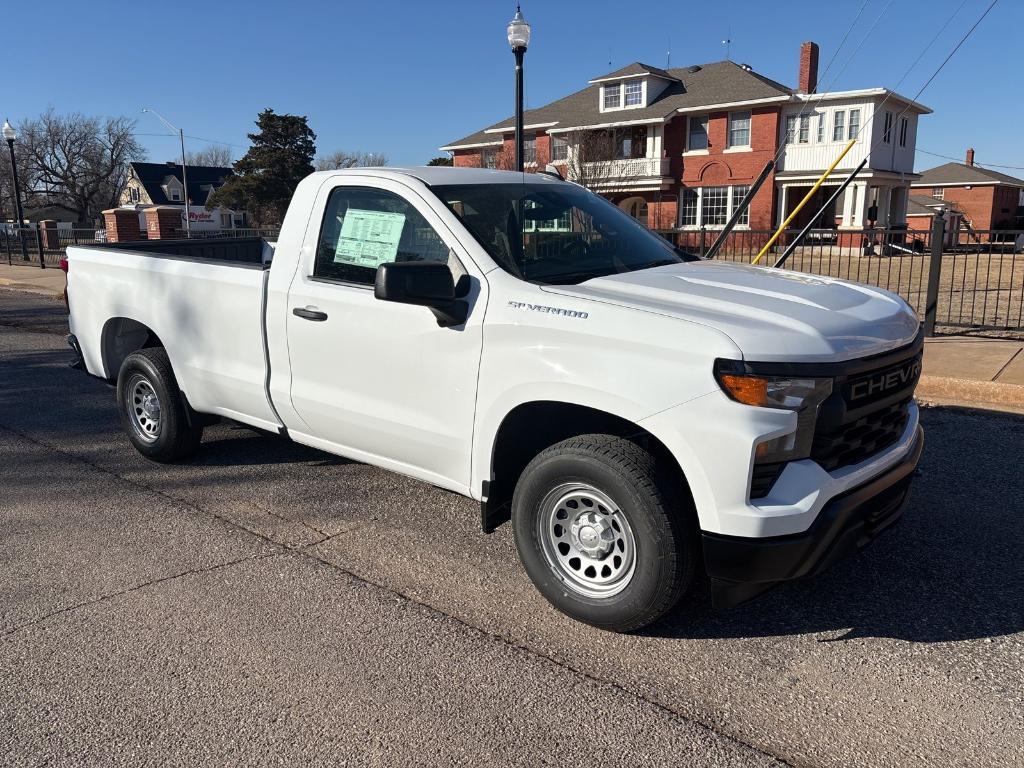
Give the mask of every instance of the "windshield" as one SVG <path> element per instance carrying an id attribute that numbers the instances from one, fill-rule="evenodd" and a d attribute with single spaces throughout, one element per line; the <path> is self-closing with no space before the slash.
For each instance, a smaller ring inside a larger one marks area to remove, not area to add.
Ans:
<path id="1" fill-rule="evenodd" d="M 575 284 L 597 277 L 687 261 L 698 258 L 680 252 L 663 238 L 653 233 L 611 203 L 581 187 L 566 183 L 527 182 L 521 183 L 436 186 L 432 188 L 501 267 L 524 280 L 542 284 Z"/>

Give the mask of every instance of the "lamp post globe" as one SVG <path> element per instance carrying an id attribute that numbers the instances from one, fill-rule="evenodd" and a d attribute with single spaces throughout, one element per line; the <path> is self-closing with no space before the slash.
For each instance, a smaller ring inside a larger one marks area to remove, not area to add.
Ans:
<path id="1" fill-rule="evenodd" d="M 23 261 L 28 261 L 27 249 L 22 228 L 24 220 L 20 189 L 15 157 L 14 146 L 17 136 L 15 130 L 6 119 L 1 131 L 8 145 L 9 149 L 16 212 L 17 218 L 16 225 Z"/>
<path id="2" fill-rule="evenodd" d="M 516 105 L 515 116 L 516 170 L 522 172 L 524 164 L 523 111 L 523 59 L 530 40 L 531 28 L 522 15 L 519 5 L 517 4 L 516 14 L 507 26 L 507 37 L 516 60 Z"/>

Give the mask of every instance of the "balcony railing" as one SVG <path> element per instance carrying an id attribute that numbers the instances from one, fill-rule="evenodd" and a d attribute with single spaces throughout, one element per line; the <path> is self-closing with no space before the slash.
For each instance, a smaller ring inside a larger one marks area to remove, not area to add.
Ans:
<path id="1" fill-rule="evenodd" d="M 669 158 L 628 158 L 605 161 L 589 162 L 583 164 L 582 173 L 587 183 L 592 186 L 631 186 L 646 182 L 658 181 L 669 174 Z"/>

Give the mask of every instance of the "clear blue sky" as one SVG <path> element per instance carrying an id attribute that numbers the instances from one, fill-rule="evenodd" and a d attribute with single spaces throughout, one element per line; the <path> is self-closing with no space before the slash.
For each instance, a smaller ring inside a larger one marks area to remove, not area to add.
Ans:
<path id="1" fill-rule="evenodd" d="M 436 148 L 512 113 L 514 68 L 503 29 L 514 11 L 514 2 L 490 0 L 283 2 L 266 0 L 140 3 L 63 1 L 44 4 L 9 1 L 3 14 L 5 79 L 0 96 L 0 116 L 18 120 L 38 114 L 47 107 L 90 114 L 137 116 L 139 134 L 158 134 L 164 129 L 153 116 L 138 114 L 144 106 L 154 107 L 189 134 L 235 145 L 236 156 L 243 153 L 256 113 L 264 107 L 308 116 L 322 153 L 339 149 L 383 152 L 393 164 L 421 164 L 437 154 Z M 527 106 L 538 106 L 583 87 L 588 79 L 636 60 L 664 67 L 670 46 L 673 66 L 725 59 L 724 37 L 731 37 L 731 58 L 786 84 L 795 85 L 799 43 L 810 38 L 820 44 L 822 72 L 864 0 L 686 1 L 525 0 L 522 11 L 534 29 L 527 61 Z M 1002 0 L 920 99 L 936 111 L 923 119 L 917 147 L 961 158 L 967 145 L 976 147 L 978 161 L 1024 166 L 1024 148 L 1019 129 L 1024 113 L 1018 51 L 1011 44 L 1024 24 L 1024 1 Z M 868 0 L 858 24 L 820 85 L 832 89 L 892 86 L 962 0 Z M 990 0 L 970 0 L 898 91 L 911 97 Z M 142 135 L 151 161 L 173 160 L 177 151 L 174 139 Z M 834 77 L 888 2 L 888 10 L 844 72 Z M 946 162 L 939 158 L 918 154 L 917 170 Z"/>

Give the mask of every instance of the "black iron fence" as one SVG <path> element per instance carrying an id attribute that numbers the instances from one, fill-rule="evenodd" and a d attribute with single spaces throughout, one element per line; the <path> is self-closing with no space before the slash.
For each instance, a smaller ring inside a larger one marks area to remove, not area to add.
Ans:
<path id="1" fill-rule="evenodd" d="M 795 247 L 781 268 L 874 285 L 899 294 L 911 304 L 934 333 L 978 333 L 1024 339 L 1024 230 L 996 230 L 947 232 L 943 227 L 926 231 L 905 229 L 812 230 L 804 241 Z M 729 234 L 714 257 L 718 260 L 752 263 L 773 235 L 775 230 L 735 230 Z M 713 230 L 658 230 L 661 234 L 684 250 L 706 255 L 719 234 Z M 785 231 L 758 261 L 758 265 L 773 266 L 798 234 L 798 230 Z"/>

